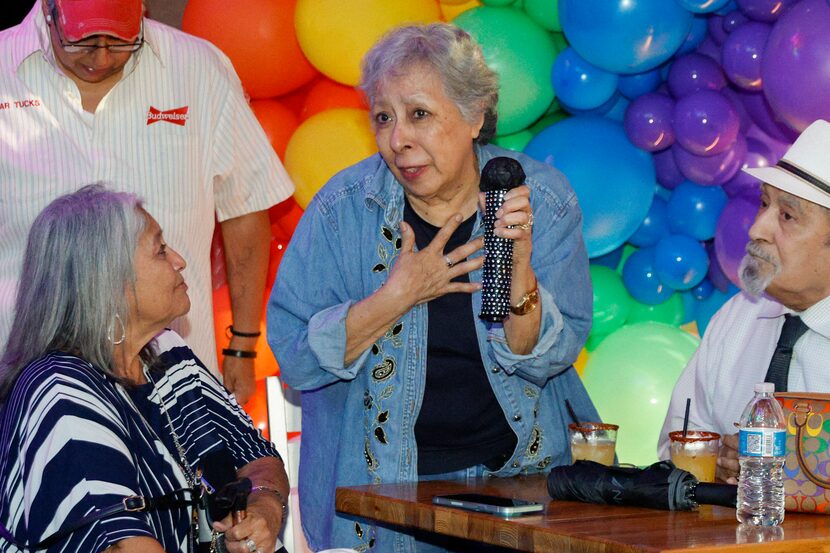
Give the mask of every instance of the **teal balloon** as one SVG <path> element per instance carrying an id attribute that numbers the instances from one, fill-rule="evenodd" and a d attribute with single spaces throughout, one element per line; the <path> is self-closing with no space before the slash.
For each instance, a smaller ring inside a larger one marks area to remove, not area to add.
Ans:
<path id="1" fill-rule="evenodd" d="M 558 10 L 558 0 L 524 0 L 523 5 L 524 11 L 538 24 L 547 30 L 561 32 L 561 27 Z"/>
<path id="2" fill-rule="evenodd" d="M 637 148 L 629 141 L 621 124 L 596 116 L 574 116 L 549 126 L 534 137 L 525 149 L 525 153 L 564 172 L 575 191 L 584 216 L 583 233 L 589 257 L 597 257 L 610 252 L 620 246 L 636 231 L 648 212 L 656 184 L 655 168 L 650 154 Z"/>
<path id="3" fill-rule="evenodd" d="M 550 80 L 550 74 L 556 54 L 556 48 L 550 35 L 522 11 L 509 7 L 480 6 L 462 13 L 452 21 L 474 37 L 481 46 L 488 66 L 499 75 L 500 88 L 498 106 L 498 124 L 497 133 L 501 135 L 512 134 L 526 128 L 544 114 L 554 98 L 554 93 Z"/>
<path id="4" fill-rule="evenodd" d="M 633 300 L 628 316 L 626 320 L 626 324 L 631 324 L 650 321 L 663 323 L 674 326 L 678 326 L 684 322 L 685 316 L 685 307 L 683 299 L 680 293 L 674 293 L 668 300 L 660 304 L 654 305 L 650 305 L 638 302 Z"/>
<path id="5" fill-rule="evenodd" d="M 674 384 L 699 344 L 699 339 L 676 327 L 656 322 L 644 322 L 625 326 L 606 337 L 590 355 L 582 376 L 583 382 L 603 421 L 619 425 L 616 450 L 619 462 L 647 465 L 657 460 L 656 448 L 662 424 L 668 408 Z"/>
<path id="6" fill-rule="evenodd" d="M 570 44 L 580 55 L 591 63 L 607 71 L 624 74 L 640 73 L 654 68 L 670 58 L 684 42 L 692 26 L 693 14 L 673 0 L 604 0 L 600 2 L 581 0 L 559 0 L 559 16 L 563 31 Z"/>
<path id="7" fill-rule="evenodd" d="M 628 293 L 622 281 L 620 274 L 606 266 L 591 264 L 590 271 L 593 293 L 593 322 L 591 333 L 601 335 L 609 334 L 622 326 L 626 321 L 634 301 Z"/>

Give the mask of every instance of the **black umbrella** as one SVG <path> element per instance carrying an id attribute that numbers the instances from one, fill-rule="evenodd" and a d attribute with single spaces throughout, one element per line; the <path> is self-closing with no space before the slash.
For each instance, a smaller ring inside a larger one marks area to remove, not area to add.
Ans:
<path id="1" fill-rule="evenodd" d="M 548 492 L 553 499 L 568 500 L 606 504 L 627 505 L 667 510 L 692 510 L 702 503 L 736 507 L 736 486 L 723 484 L 702 484 L 689 472 L 676 468 L 671 462 L 662 461 L 645 468 L 610 467 L 590 461 L 577 461 L 573 465 L 554 467 L 548 477 Z"/>

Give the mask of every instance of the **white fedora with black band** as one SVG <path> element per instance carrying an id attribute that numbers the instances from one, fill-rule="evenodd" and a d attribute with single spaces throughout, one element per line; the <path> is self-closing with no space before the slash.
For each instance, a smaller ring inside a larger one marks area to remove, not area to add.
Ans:
<path id="1" fill-rule="evenodd" d="M 743 169 L 747 173 L 776 188 L 830 209 L 830 123 L 824 120 L 817 120 L 805 129 L 779 162 L 775 166 Z"/>

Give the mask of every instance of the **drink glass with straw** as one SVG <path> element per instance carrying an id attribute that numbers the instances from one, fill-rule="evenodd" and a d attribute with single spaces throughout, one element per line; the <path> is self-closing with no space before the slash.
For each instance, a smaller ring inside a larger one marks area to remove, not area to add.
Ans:
<path id="1" fill-rule="evenodd" d="M 578 460 L 585 460 L 594 461 L 609 466 L 614 465 L 615 447 L 618 426 L 599 422 L 581 422 L 578 418 L 569 401 L 565 399 L 565 404 L 570 416 L 574 422 L 568 425 L 573 463 Z"/>
<path id="2" fill-rule="evenodd" d="M 669 432 L 671 459 L 676 467 L 690 472 L 701 482 L 714 482 L 717 464 L 717 459 L 719 447 L 720 435 L 716 433 L 688 429 L 691 398 L 687 398 L 682 431 Z"/>

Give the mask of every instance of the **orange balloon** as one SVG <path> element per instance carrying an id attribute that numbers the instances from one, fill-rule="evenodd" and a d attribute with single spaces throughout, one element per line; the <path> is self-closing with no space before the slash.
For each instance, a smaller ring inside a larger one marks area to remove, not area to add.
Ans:
<path id="1" fill-rule="evenodd" d="M 253 100 L 250 105 L 273 148 L 279 157 L 283 159 L 289 139 L 299 124 L 298 119 L 294 112 L 278 100 L 273 99 Z"/>
<path id="2" fill-rule="evenodd" d="M 228 286 L 226 285 L 213 291 L 214 327 L 218 359 L 223 359 L 221 350 L 227 346 L 229 340 L 226 334 L 226 330 L 233 322 Z M 267 342 L 264 317 L 260 322 L 259 329 L 262 334 L 254 345 L 258 355 L 254 362 L 255 380 L 262 380 L 279 372 L 279 367 Z"/>
<path id="3" fill-rule="evenodd" d="M 306 96 L 316 82 L 323 77 L 322 76 L 318 76 L 300 87 L 283 95 L 279 96 L 278 100 L 288 107 L 299 117 L 302 111 Z"/>
<path id="4" fill-rule="evenodd" d="M 248 401 L 243 405 L 243 409 L 248 413 L 252 420 L 254 427 L 261 431 L 263 436 L 266 440 L 270 440 L 270 435 L 268 423 L 267 395 L 266 390 L 266 384 L 264 380 L 256 382 L 256 388 L 255 392 Z"/>
<path id="5" fill-rule="evenodd" d="M 445 21 L 451 21 L 460 14 L 468 10 L 478 7 L 482 5 L 479 0 L 471 0 L 449 1 L 440 2 L 440 6 L 442 14 L 442 19 Z"/>
<path id="6" fill-rule="evenodd" d="M 294 25 L 296 0 L 210 0 L 188 0 L 181 25 L 184 31 L 203 38 L 213 43 L 230 58 L 248 94 L 253 98 L 266 98 L 280 95 L 295 89 L 312 79 L 317 73 L 300 49 Z"/>
<path id="7" fill-rule="evenodd" d="M 301 122 L 316 114 L 332 108 L 355 108 L 365 110 L 369 109 L 364 96 L 361 91 L 353 87 L 341 84 L 326 77 L 322 77 L 314 82 L 307 94 L 300 114 Z"/>
<path id="8" fill-rule="evenodd" d="M 589 354 L 587 349 L 583 348 L 580 353 L 574 365 L 575 368 L 579 376 L 582 376 L 586 365 L 589 358 Z"/>
<path id="9" fill-rule="evenodd" d="M 269 292 L 273 287 L 278 269 L 285 251 L 286 243 L 281 241 L 275 237 L 271 237 L 269 265 L 266 283 L 266 291 Z"/>

